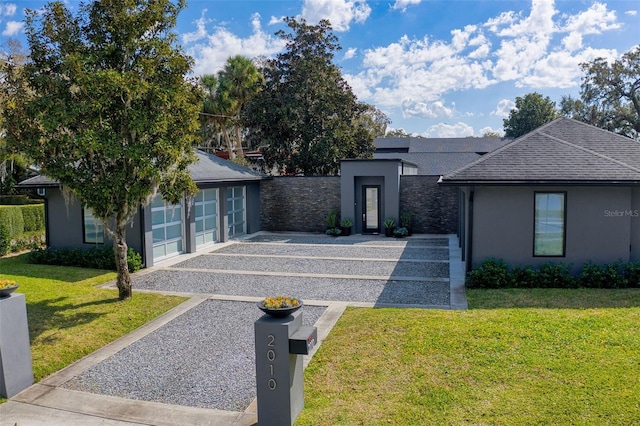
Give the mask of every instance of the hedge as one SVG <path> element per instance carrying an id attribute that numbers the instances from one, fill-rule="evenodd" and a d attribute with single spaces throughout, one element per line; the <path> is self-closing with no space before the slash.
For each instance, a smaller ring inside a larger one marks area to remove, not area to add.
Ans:
<path id="1" fill-rule="evenodd" d="M 40 233 L 44 234 L 45 230 L 44 204 L 27 204 L 25 205 L 0 205 L 0 256 L 4 255 L 11 250 L 11 241 L 21 240 L 27 234 Z M 31 235 L 28 239 L 32 239 Z"/>
<path id="2" fill-rule="evenodd" d="M 115 255 L 112 246 L 97 246 L 86 250 L 75 248 L 68 248 L 54 249 L 50 248 L 35 250 L 31 251 L 28 256 L 29 263 L 50 265 L 83 267 L 97 269 L 116 270 Z M 131 248 L 128 248 L 127 256 L 129 272 L 134 272 L 142 268 L 142 260 L 141 255 Z"/>
<path id="3" fill-rule="evenodd" d="M 599 264 L 589 261 L 582 266 L 580 273 L 574 275 L 570 274 L 571 265 L 561 263 L 547 262 L 536 268 L 529 266 L 511 266 L 501 259 L 490 258 L 486 260 L 478 267 L 469 272 L 467 276 L 467 286 L 471 288 L 605 288 L 640 288 L 640 262 L 625 262 L 621 260 L 611 263 Z"/>
<path id="4" fill-rule="evenodd" d="M 0 195 L 0 205 L 20 205 L 39 204 L 43 204 L 45 200 L 39 199 L 32 199 L 25 195 Z"/>

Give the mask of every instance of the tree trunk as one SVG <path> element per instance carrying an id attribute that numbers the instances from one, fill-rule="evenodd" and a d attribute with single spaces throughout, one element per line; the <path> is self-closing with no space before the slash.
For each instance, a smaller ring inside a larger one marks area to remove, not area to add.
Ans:
<path id="1" fill-rule="evenodd" d="M 236 125 L 235 128 L 236 133 L 237 149 L 237 155 L 242 158 L 244 155 L 242 144 L 241 134 L 241 130 L 239 126 Z"/>
<path id="2" fill-rule="evenodd" d="M 131 279 L 128 267 L 127 256 L 128 247 L 126 241 L 126 225 L 116 225 L 114 245 L 114 251 L 117 274 L 117 285 L 119 292 L 119 300 L 126 300 L 132 298 L 132 290 Z"/>
<path id="3" fill-rule="evenodd" d="M 226 126 L 222 126 L 223 135 L 227 144 L 228 149 L 229 159 L 234 159 L 236 156 L 234 149 L 234 145 L 232 141 L 229 136 Z"/>

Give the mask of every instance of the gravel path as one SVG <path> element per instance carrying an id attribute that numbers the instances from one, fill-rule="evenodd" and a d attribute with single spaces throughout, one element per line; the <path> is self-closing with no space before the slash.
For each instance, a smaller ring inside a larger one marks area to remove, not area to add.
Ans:
<path id="1" fill-rule="evenodd" d="M 133 288 L 138 289 L 192 293 L 212 293 L 226 295 L 264 297 L 268 295 L 287 294 L 303 299 L 405 304 L 442 305 L 449 305 L 449 282 L 401 281 L 315 278 L 248 275 L 169 270 L 163 270 L 133 278 Z"/>
<path id="2" fill-rule="evenodd" d="M 415 261 L 387 262 L 378 260 L 366 261 L 314 259 L 255 257 L 250 257 L 230 255 L 201 255 L 174 265 L 175 268 L 208 269 L 266 272 L 323 274 L 378 276 L 413 277 L 432 277 L 445 278 L 449 277 L 449 264 L 444 262 L 434 263 L 419 262 Z"/>
<path id="3" fill-rule="evenodd" d="M 292 244 L 322 244 L 345 245 L 366 245 L 412 247 L 439 246 L 448 246 L 449 242 L 448 238 L 428 237 L 412 237 L 399 239 L 380 236 L 364 236 L 334 237 L 323 235 L 308 235 L 271 234 L 267 235 L 260 235 L 244 240 L 251 242 L 276 242 Z"/>
<path id="4" fill-rule="evenodd" d="M 254 303 L 208 300 L 189 311 L 66 383 L 65 388 L 131 399 L 233 411 L 244 411 L 256 396 L 255 381 L 254 323 L 262 314 Z M 313 325 L 321 315 L 325 308 L 304 306 L 303 323 Z"/>
<path id="5" fill-rule="evenodd" d="M 399 247 L 394 246 L 384 247 L 369 247 L 360 245 L 350 246 L 287 244 L 276 244 L 262 243 L 258 244 L 246 243 L 237 243 L 211 252 L 217 254 L 225 254 L 248 255 L 254 254 L 286 256 L 307 256 L 324 257 L 370 259 L 388 259 L 392 258 L 406 260 L 421 260 L 425 259 L 440 260 L 449 260 L 449 255 L 448 247 L 435 248 L 423 247 Z"/>

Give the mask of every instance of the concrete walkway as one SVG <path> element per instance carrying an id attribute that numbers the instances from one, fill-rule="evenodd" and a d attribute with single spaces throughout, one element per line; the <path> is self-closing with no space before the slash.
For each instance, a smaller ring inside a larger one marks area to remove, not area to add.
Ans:
<path id="1" fill-rule="evenodd" d="M 155 331 L 207 300 L 212 299 L 257 302 L 263 297 L 242 295 L 206 293 L 201 294 L 181 293 L 190 295 L 189 300 L 144 326 L 93 353 L 25 390 L 0 406 L 0 426 L 64 425 L 254 425 L 257 421 L 255 400 L 244 412 L 236 412 L 135 400 L 65 389 L 63 385 L 91 367 L 113 356 L 118 352 Z M 451 309 L 468 309 L 464 289 L 464 265 L 460 258 L 457 237 L 449 236 L 447 245 L 449 253 L 449 301 L 447 305 L 429 306 L 407 303 L 387 306 Z M 308 364 L 347 306 L 375 307 L 383 305 L 373 302 L 358 302 L 327 300 L 312 300 L 305 298 L 305 305 L 328 307 L 316 323 L 319 341 L 310 355 L 304 357 L 304 366 Z M 185 256 L 144 271 L 143 276 L 171 268 L 177 263 L 203 254 Z M 208 274 L 229 272 L 207 270 Z M 296 271 L 288 271 L 284 276 L 291 276 Z M 355 279 L 351 275 L 344 279 Z M 229 247 L 234 243 L 224 245 Z M 260 234 L 268 236 L 274 234 Z"/>

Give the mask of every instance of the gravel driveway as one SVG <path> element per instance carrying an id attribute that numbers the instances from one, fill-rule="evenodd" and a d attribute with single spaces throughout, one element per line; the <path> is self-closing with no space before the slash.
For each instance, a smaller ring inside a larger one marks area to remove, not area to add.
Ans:
<path id="1" fill-rule="evenodd" d="M 380 238 L 307 236 L 274 234 L 259 236 L 219 247 L 169 267 L 155 267 L 147 273 L 134 275 L 133 288 L 157 291 L 215 295 L 217 299 L 232 296 L 236 298 L 285 294 L 328 305 L 333 301 L 368 303 L 375 304 L 449 306 L 449 252 L 447 238 L 414 238 L 401 240 Z M 233 411 L 244 411 L 256 396 L 253 324 L 262 314 L 255 306 L 255 302 L 208 299 L 106 359 L 92 366 L 63 384 L 64 388 L 131 399 Z M 303 322 L 314 325 L 327 307 L 307 305 L 303 309 Z"/>

